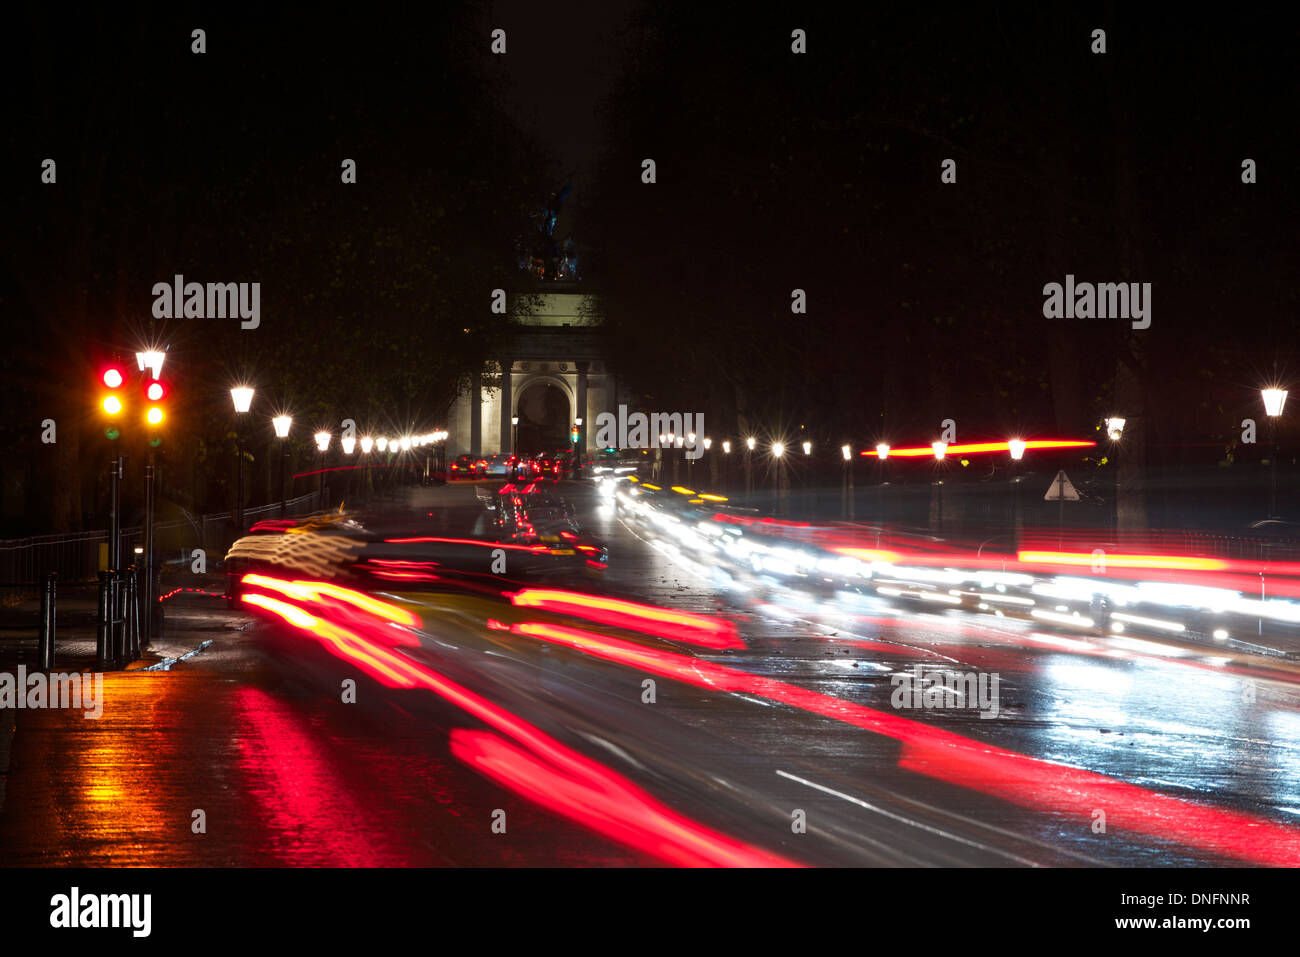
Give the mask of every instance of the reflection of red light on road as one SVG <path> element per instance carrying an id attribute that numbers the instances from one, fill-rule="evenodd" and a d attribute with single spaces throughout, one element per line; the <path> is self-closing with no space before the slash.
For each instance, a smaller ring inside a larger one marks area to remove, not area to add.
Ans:
<path id="1" fill-rule="evenodd" d="M 673 812 L 616 772 L 560 743 L 505 709 L 393 651 L 277 598 L 254 593 L 241 596 L 246 603 L 265 609 L 317 638 L 332 654 L 352 662 L 386 687 L 423 687 L 435 693 L 523 745 L 523 749 L 483 732 L 453 732 L 453 754 L 553 811 L 670 863 L 700 866 L 791 866 L 794 862 L 734 840 Z"/>
<path id="2" fill-rule="evenodd" d="M 792 862 L 714 833 L 664 806 L 625 779 L 601 765 L 576 755 L 582 765 L 559 768 L 494 734 L 458 729 L 451 731 L 452 755 L 538 804 L 634 848 L 652 853 L 671 863 L 684 866 L 789 866 Z"/>
<path id="3" fill-rule="evenodd" d="M 1300 865 L 1300 830 L 1246 814 L 1208 807 L 1166 796 L 1096 773 L 1077 769 L 998 748 L 908 719 L 729 667 L 577 629 L 538 623 L 513 625 L 512 632 L 565 645 L 601 658 L 642 669 L 713 691 L 744 693 L 780 702 L 897 739 L 905 745 L 899 762 L 907 769 L 978 790 L 1032 809 L 1049 809 L 1090 819 L 1094 808 L 1108 808 L 1108 821 L 1119 827 L 1264 865 Z"/>
<path id="4" fill-rule="evenodd" d="M 573 615 L 603 624 L 651 634 L 711 648 L 745 648 L 734 623 L 707 615 L 683 612 L 616 599 L 560 590 L 542 589 L 525 589 L 510 597 L 515 606 Z"/>

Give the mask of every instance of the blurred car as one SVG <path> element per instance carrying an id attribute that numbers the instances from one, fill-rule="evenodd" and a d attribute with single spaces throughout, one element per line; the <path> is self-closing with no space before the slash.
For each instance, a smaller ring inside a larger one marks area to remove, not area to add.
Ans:
<path id="1" fill-rule="evenodd" d="M 476 459 L 468 454 L 461 454 L 449 465 L 449 477 L 453 479 L 458 478 L 476 478 L 486 474 L 486 462 L 481 459 Z"/>
<path id="2" fill-rule="evenodd" d="M 514 469 L 517 459 L 513 454 L 500 453 L 489 456 L 482 460 L 483 470 L 482 474 L 495 477 L 509 477 Z"/>

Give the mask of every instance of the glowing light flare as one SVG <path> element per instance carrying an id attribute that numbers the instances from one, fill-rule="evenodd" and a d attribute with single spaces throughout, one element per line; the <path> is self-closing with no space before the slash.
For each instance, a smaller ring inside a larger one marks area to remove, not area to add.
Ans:
<path id="1" fill-rule="evenodd" d="M 103 411 L 109 415 L 116 415 L 120 413 L 123 407 L 119 398 L 114 395 L 108 395 L 103 398 L 101 405 Z"/>
<path id="2" fill-rule="evenodd" d="M 246 386 L 239 386 L 230 389 L 232 400 L 236 413 L 246 413 L 250 410 L 254 395 L 254 389 Z"/>

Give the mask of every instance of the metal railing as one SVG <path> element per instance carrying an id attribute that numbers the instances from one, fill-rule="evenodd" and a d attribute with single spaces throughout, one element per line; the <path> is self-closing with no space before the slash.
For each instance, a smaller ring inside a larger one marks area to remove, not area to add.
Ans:
<path id="1" fill-rule="evenodd" d="M 0 586 L 7 590 L 36 590 L 49 572 L 54 572 L 63 584 L 95 582 L 100 568 L 100 546 L 108 542 L 109 531 L 97 530 L 0 541 Z M 279 517 L 280 505 L 276 503 L 243 510 L 245 529 L 237 529 L 232 513 L 226 512 L 155 524 L 155 556 L 164 563 L 167 555 L 178 552 L 187 556 L 193 548 L 202 548 L 210 558 L 219 559 L 255 521 Z M 320 492 L 313 492 L 285 501 L 285 517 L 300 518 L 319 510 Z M 144 527 L 136 526 L 120 530 L 123 561 L 131 562 L 134 548 L 144 544 Z"/>

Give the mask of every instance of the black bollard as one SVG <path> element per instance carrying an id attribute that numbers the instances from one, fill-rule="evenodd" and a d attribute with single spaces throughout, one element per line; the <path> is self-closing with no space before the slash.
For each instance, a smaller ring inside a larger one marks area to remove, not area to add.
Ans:
<path id="1" fill-rule="evenodd" d="M 97 635 L 97 666 L 100 671 L 108 670 L 112 665 L 112 654 L 110 640 L 112 632 L 112 617 L 111 590 L 112 572 L 102 570 L 98 575 L 99 584 L 98 605 L 99 617 Z"/>
<path id="2" fill-rule="evenodd" d="M 113 586 L 113 597 L 112 602 L 114 610 L 113 631 L 113 655 L 115 663 L 118 668 L 124 667 L 127 662 L 126 645 L 126 591 L 125 584 L 126 574 L 125 570 L 120 570 L 114 575 Z"/>
<path id="3" fill-rule="evenodd" d="M 38 651 L 39 667 L 42 671 L 52 671 L 55 664 L 56 581 L 56 573 L 47 573 L 42 589 Z"/>
<path id="4" fill-rule="evenodd" d="M 138 660 L 142 653 L 140 601 L 141 590 L 140 585 L 140 569 L 134 568 L 131 575 L 130 584 L 129 603 L 131 623 L 130 627 L 131 643 L 130 649 L 132 661 Z"/>

